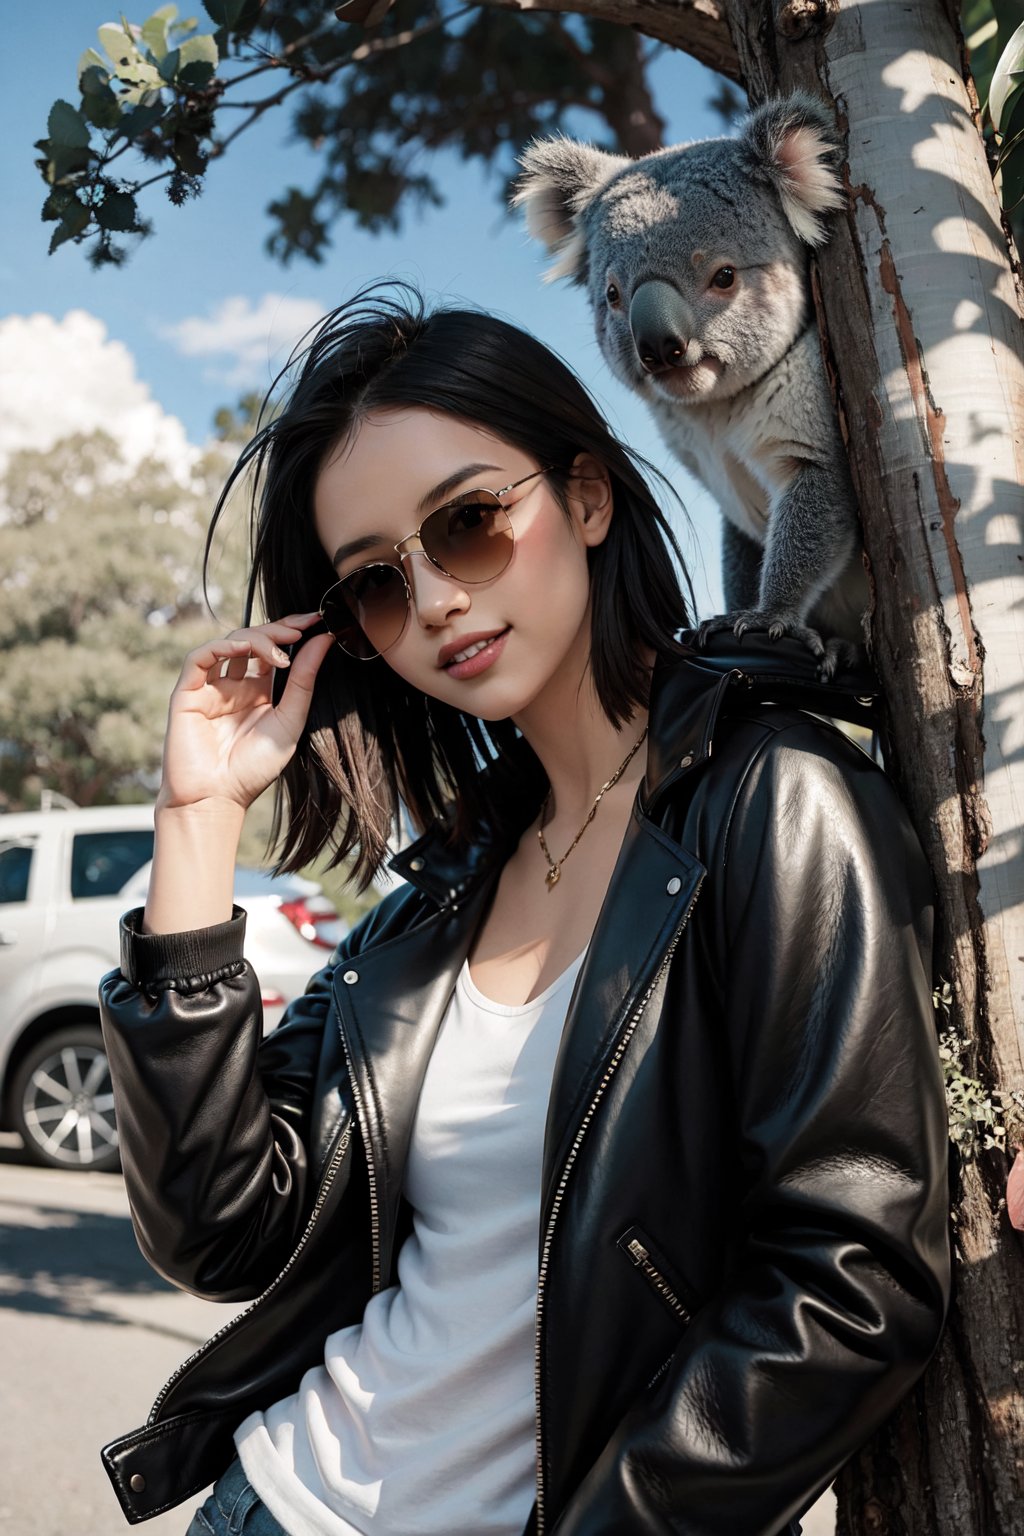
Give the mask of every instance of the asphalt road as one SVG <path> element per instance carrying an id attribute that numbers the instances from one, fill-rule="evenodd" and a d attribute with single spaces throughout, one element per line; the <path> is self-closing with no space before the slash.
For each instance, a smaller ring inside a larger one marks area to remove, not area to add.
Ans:
<path id="1" fill-rule="evenodd" d="M 136 1248 L 121 1178 L 115 1175 L 69 1174 L 22 1165 L 17 1138 L 0 1135 L 0 1412 L 4 1473 L 0 1481 L 0 1533 L 4 1536 L 123 1536 L 133 1528 L 147 1536 L 184 1536 L 193 1510 L 205 1495 L 136 1528 L 127 1526 L 98 1458 L 101 1445 L 145 1422 L 154 1396 L 179 1363 L 238 1308 L 198 1301 L 169 1287 L 149 1269 Z M 804 1536 L 834 1536 L 834 1503 L 827 1495 L 804 1520 Z"/>

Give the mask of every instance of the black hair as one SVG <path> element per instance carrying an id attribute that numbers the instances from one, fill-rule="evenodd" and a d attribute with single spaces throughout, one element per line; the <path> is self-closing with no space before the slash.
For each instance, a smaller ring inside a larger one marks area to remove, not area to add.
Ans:
<path id="1" fill-rule="evenodd" d="M 372 285 L 326 316 L 305 339 L 281 376 L 295 375 L 282 405 L 271 415 L 266 401 L 254 436 L 240 456 L 213 513 L 206 546 L 206 566 L 226 499 L 241 475 L 252 475 L 251 568 L 244 623 L 249 624 L 255 603 L 268 618 L 312 609 L 338 577 L 316 535 L 313 492 L 322 466 L 366 412 L 393 406 L 423 406 L 483 428 L 554 469 L 546 478 L 564 508 L 568 471 L 578 453 L 590 453 L 607 469 L 615 503 L 606 540 L 588 551 L 591 582 L 591 672 L 596 693 L 609 720 L 618 727 L 647 702 L 650 678 L 643 652 L 679 653 L 675 633 L 689 622 L 679 572 L 693 594 L 678 545 L 632 454 L 617 440 L 581 383 L 558 357 L 522 329 L 482 312 L 457 308 L 427 309 L 416 290 L 398 283 Z M 442 817 L 453 842 L 466 845 L 482 827 L 500 825 L 503 794 L 532 776 L 542 795 L 544 774 L 511 721 L 485 722 L 410 687 L 380 659 L 359 662 L 334 647 L 320 667 L 305 731 L 277 784 L 272 836 L 280 870 L 300 870 L 328 849 L 330 867 L 351 856 L 359 888 L 365 888 L 386 858 L 387 845 L 403 803 L 418 828 Z"/>

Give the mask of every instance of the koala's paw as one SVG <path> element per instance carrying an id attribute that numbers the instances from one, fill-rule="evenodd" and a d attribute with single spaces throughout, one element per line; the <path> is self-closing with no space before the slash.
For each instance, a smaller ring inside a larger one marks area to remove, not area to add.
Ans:
<path id="1" fill-rule="evenodd" d="M 817 631 L 801 623 L 796 614 L 781 610 L 753 609 L 732 610 L 705 621 L 697 629 L 697 644 L 703 646 L 710 635 L 730 629 L 740 641 L 748 630 L 764 631 L 773 642 L 787 635 L 807 647 L 819 661 L 819 673 L 824 680 L 829 680 L 838 667 L 852 660 L 857 649 L 840 640 L 831 640 L 826 644 Z"/>

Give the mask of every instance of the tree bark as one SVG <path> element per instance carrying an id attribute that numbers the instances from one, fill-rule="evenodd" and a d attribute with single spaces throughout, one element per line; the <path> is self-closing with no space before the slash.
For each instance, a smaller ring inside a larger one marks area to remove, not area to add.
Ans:
<path id="1" fill-rule="evenodd" d="M 1024 466 L 1024 359 L 1018 289 L 977 122 L 977 108 L 955 20 L 940 0 L 871 0 L 830 11 L 736 0 L 730 17 L 743 75 L 753 100 L 800 85 L 833 103 L 848 137 L 848 212 L 820 257 L 817 288 L 830 366 L 861 506 L 872 593 L 872 649 L 891 710 L 895 771 L 937 879 L 937 971 L 952 984 L 954 1024 L 971 1049 L 972 1074 L 1007 1094 L 1024 1090 L 1024 637 L 1019 615 L 1024 588 L 1021 479 Z M 1009 1536 L 1021 1530 L 1024 1495 L 1024 1239 L 1010 1227 L 1002 1201 L 1008 1157 L 990 1151 L 964 1163 L 957 1204 L 955 1301 L 940 1352 L 917 1392 L 839 1479 L 840 1531 L 881 1536 Z"/>

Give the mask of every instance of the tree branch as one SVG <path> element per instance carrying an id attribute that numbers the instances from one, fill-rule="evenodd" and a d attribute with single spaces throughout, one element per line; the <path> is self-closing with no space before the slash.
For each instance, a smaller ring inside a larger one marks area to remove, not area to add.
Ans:
<path id="1" fill-rule="evenodd" d="M 739 60 L 727 23 L 725 0 L 479 0 L 480 5 L 516 12 L 548 12 L 578 14 L 627 27 L 686 52 L 710 68 L 738 83 L 743 83 Z"/>

